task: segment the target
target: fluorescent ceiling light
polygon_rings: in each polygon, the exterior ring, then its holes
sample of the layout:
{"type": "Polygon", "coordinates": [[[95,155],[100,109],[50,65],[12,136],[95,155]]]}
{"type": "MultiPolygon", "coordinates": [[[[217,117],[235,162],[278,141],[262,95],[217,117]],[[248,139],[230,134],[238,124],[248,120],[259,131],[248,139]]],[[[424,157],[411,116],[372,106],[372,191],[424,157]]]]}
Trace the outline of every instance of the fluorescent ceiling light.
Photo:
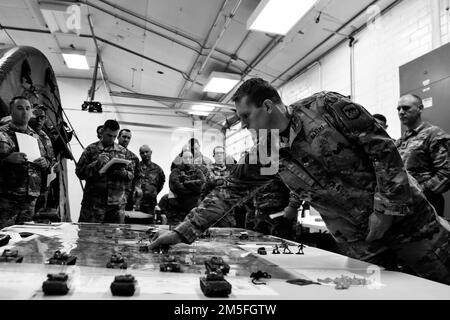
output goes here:
{"type": "Polygon", "coordinates": [[[89,67],[85,53],[77,52],[62,52],[62,55],[68,68],[75,69],[89,70],[89,67]]]}
{"type": "Polygon", "coordinates": [[[240,76],[237,74],[226,73],[220,72],[212,72],[209,78],[207,83],[202,91],[210,92],[221,93],[228,93],[240,80],[240,76]]]}
{"type": "Polygon", "coordinates": [[[203,105],[194,105],[190,108],[195,111],[200,111],[209,112],[213,111],[215,107],[203,105]]]}
{"type": "Polygon", "coordinates": [[[204,116],[208,116],[209,114],[209,112],[199,111],[188,111],[189,114],[193,115],[204,116]]]}
{"type": "Polygon", "coordinates": [[[247,21],[247,29],[283,35],[287,34],[296,23],[313,7],[317,0],[262,0],[258,6],[247,21]]]}

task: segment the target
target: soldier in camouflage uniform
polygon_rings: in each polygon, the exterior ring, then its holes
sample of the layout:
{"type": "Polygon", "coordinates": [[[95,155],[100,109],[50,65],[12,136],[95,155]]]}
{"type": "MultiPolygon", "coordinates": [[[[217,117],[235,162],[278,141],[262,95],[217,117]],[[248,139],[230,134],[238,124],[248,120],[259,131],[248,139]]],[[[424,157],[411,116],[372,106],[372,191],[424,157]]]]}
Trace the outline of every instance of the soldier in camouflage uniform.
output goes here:
{"type": "Polygon", "coordinates": [[[118,140],[118,144],[126,149],[128,153],[127,159],[132,161],[133,173],[134,177],[132,181],[128,182],[125,187],[125,195],[123,201],[124,210],[128,211],[133,210],[136,199],[140,198],[142,196],[141,183],[142,176],[140,167],[139,162],[139,158],[132,152],[128,148],[132,135],[130,129],[123,129],[119,131],[118,140]]]}
{"type": "Polygon", "coordinates": [[[225,180],[229,175],[234,165],[225,163],[225,152],[224,147],[220,146],[216,146],[213,150],[213,155],[215,162],[211,164],[209,169],[207,173],[208,175],[207,180],[205,188],[205,193],[207,194],[211,191],[216,187],[223,185],[225,180]]]}
{"type": "Polygon", "coordinates": [[[401,121],[407,128],[400,139],[396,141],[396,145],[402,158],[408,172],[417,180],[429,202],[433,205],[440,216],[444,216],[444,209],[445,205],[444,200],[443,193],[449,190],[450,186],[450,135],[440,128],[422,120],[421,115],[423,108],[422,98],[414,95],[405,95],[399,100],[398,107],[398,114],[401,121]]]}
{"type": "Polygon", "coordinates": [[[270,145],[280,150],[272,152],[273,161],[259,157],[260,170],[242,166],[229,177],[229,187],[217,189],[210,193],[200,205],[192,210],[183,222],[172,231],[160,235],[150,246],[182,242],[191,243],[209,227],[227,222],[230,210],[234,205],[243,201],[256,190],[263,187],[272,180],[269,175],[264,175],[268,165],[278,169],[277,174],[287,186],[303,200],[308,201],[321,215],[328,229],[347,256],[388,267],[386,257],[394,257],[400,265],[407,266],[420,276],[428,279],[450,284],[450,248],[449,235],[450,227],[447,222],[438,217],[434,209],[428,202],[414,178],[408,175],[394,143],[382,128],[364,108],[339,94],[330,92],[319,93],[295,103],[289,108],[284,105],[276,90],[262,79],[249,79],[237,90],[233,98],[243,127],[257,130],[264,129],[279,129],[281,141],[273,140],[270,145]]]}
{"type": "Polygon", "coordinates": [[[139,150],[142,161],[140,162],[140,166],[142,174],[142,183],[141,181],[143,197],[142,198],[140,208],[141,211],[146,213],[153,214],[155,207],[157,203],[157,196],[161,191],[164,185],[165,181],[165,175],[161,167],[155,163],[151,161],[152,151],[148,145],[143,145],[139,150]]]}
{"type": "Polygon", "coordinates": [[[193,157],[191,152],[187,151],[183,151],[182,157],[183,163],[174,166],[169,177],[169,187],[174,196],[175,197],[164,196],[160,201],[159,206],[167,218],[170,225],[182,221],[189,211],[193,208],[198,205],[202,191],[205,185],[206,181],[204,174],[198,166],[193,164],[193,157]]]}
{"type": "Polygon", "coordinates": [[[32,220],[37,198],[40,194],[42,179],[42,173],[50,168],[51,156],[47,155],[46,150],[39,137],[28,125],[29,120],[31,116],[31,104],[25,97],[16,97],[11,100],[10,104],[11,122],[0,128],[0,229],[7,226],[21,223],[32,220]],[[42,157],[37,159],[32,162],[28,162],[27,155],[19,150],[16,133],[26,134],[32,136],[37,140],[42,157]]]}
{"type": "Polygon", "coordinates": [[[114,223],[120,223],[123,216],[123,200],[126,184],[133,180],[133,164],[131,161],[128,165],[122,164],[113,164],[103,175],[99,172],[108,162],[115,158],[128,160],[128,151],[124,148],[114,142],[116,138],[120,128],[119,124],[114,120],[107,120],[104,125],[101,141],[94,142],[87,147],[82,154],[76,166],[76,174],[82,180],[86,180],[79,220],[79,222],[114,223]]]}
{"type": "Polygon", "coordinates": [[[38,134],[42,144],[43,144],[48,159],[50,159],[50,165],[48,170],[41,173],[42,177],[41,188],[41,193],[36,203],[35,214],[41,209],[46,207],[48,192],[47,182],[47,178],[56,162],[55,156],[52,143],[48,135],[43,130],[46,119],[46,110],[45,106],[41,105],[34,105],[32,115],[32,117],[29,122],[29,126],[38,134]]]}

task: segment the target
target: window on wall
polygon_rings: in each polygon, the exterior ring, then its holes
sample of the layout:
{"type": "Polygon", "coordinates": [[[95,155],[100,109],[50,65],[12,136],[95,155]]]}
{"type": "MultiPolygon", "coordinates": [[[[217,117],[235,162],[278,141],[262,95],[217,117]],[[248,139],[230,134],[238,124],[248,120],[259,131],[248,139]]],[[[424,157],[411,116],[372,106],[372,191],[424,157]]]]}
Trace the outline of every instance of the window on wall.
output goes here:
{"type": "Polygon", "coordinates": [[[227,154],[231,156],[238,161],[241,157],[242,153],[249,150],[254,144],[250,133],[247,129],[241,130],[241,123],[239,122],[231,127],[226,133],[226,141],[225,145],[227,152],[227,154]]]}

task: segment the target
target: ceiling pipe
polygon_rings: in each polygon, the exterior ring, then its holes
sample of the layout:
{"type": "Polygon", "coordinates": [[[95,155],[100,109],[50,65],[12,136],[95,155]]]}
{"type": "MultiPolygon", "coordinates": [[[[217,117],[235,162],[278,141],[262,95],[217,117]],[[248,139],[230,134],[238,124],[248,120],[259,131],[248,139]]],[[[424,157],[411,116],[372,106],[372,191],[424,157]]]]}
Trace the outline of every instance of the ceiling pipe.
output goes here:
{"type": "MultiPolygon", "coordinates": [[[[278,80],[305,59],[333,37],[337,34],[338,34],[345,28],[353,21],[364,13],[371,6],[378,2],[378,0],[374,0],[367,6],[362,10],[360,11],[344,24],[335,31],[329,36],[317,45],[302,57],[293,64],[286,69],[270,82],[272,84],[278,80]]],[[[291,77],[282,83],[281,85],[283,85],[294,78],[292,75],[291,77]]]]}
{"type": "MultiPolygon", "coordinates": [[[[182,37],[195,43],[201,47],[202,47],[201,42],[188,34],[183,32],[183,31],[164,25],[154,20],[152,20],[145,16],[142,16],[126,8],[106,0],[97,0],[100,2],[108,5],[112,7],[117,10],[121,11],[127,14],[144,21],[147,23],[154,25],[160,28],[170,32],[178,36],[182,37]]],[[[84,2],[89,3],[88,1],[84,1],[84,2]]]]}
{"type": "MultiPolygon", "coordinates": [[[[112,91],[110,86],[108,82],[109,79],[107,75],[106,70],[104,66],[103,59],[102,59],[99,47],[95,34],[93,26],[92,17],[89,13],[87,17],[88,18],[89,26],[91,31],[92,39],[93,39],[96,50],[96,59],[98,59],[98,63],[100,66],[104,82],[108,92],[112,91]]],[[[94,70],[95,78],[98,70],[94,70]]],[[[95,87],[94,86],[93,91],[95,91],[95,87]]],[[[97,64],[95,67],[97,68],[97,64]]]]}
{"type": "MultiPolygon", "coordinates": [[[[146,17],[140,15],[132,11],[111,2],[112,1],[101,0],[97,0],[112,7],[118,10],[126,13],[134,17],[142,20],[148,23],[156,26],[177,36],[179,36],[187,40],[191,41],[195,43],[202,49],[208,49],[207,47],[203,47],[200,41],[190,35],[179,30],[150,19],[146,17]]],[[[223,55],[230,57],[230,53],[227,52],[218,48],[217,47],[215,51],[223,55]]],[[[238,59],[247,65],[246,61],[242,59],[238,58],[238,59]]],[[[152,30],[148,30],[153,33],[157,31],[152,30]]],[[[216,58],[212,57],[214,59],[221,61],[216,58]]],[[[113,13],[109,13],[113,15],[113,13]]],[[[84,1],[87,2],[87,0],[84,1]]],[[[172,39],[174,38],[169,38],[172,39]]]]}
{"type": "MultiPolygon", "coordinates": [[[[215,26],[218,22],[220,15],[223,11],[225,7],[228,2],[228,0],[224,0],[219,11],[218,12],[211,27],[210,27],[206,37],[203,44],[201,46],[201,50],[198,54],[196,58],[189,71],[189,77],[191,77],[193,73],[195,68],[199,62],[200,57],[204,56],[203,52],[211,34],[211,33],[215,26]]],[[[186,86],[188,82],[187,79],[183,84],[183,85],[178,95],[180,97],[184,97],[186,92],[186,86]]],[[[191,88],[190,86],[191,89],[194,82],[194,81],[191,82],[191,88]]]]}
{"type": "MultiPolygon", "coordinates": [[[[153,113],[145,113],[133,112],[117,111],[103,110],[102,113],[106,113],[123,114],[133,115],[152,116],[171,117],[178,118],[182,117],[187,118],[190,116],[184,115],[161,114],[153,113]]],[[[70,108],[64,108],[64,110],[74,112],[87,112],[80,109],[70,108]]]]}
{"type": "MultiPolygon", "coordinates": [[[[257,55],[247,67],[242,74],[237,84],[226,94],[222,96],[219,100],[219,102],[223,103],[223,101],[227,101],[231,98],[231,94],[240,86],[250,72],[268,55],[269,55],[272,50],[281,42],[284,37],[282,36],[274,36],[269,42],[257,55]]],[[[207,117],[206,122],[212,121],[213,115],[207,117]]]]}
{"type": "MultiPolygon", "coordinates": [[[[208,62],[212,54],[215,50],[220,41],[225,33],[228,27],[236,13],[242,1],[243,0],[238,0],[238,1],[227,18],[226,19],[223,28],[215,42],[211,49],[209,53],[204,60],[198,72],[198,75],[200,75],[205,67],[207,62],[208,62]]],[[[195,76],[194,81],[196,78],[195,76]]]]}
{"type": "MultiPolygon", "coordinates": [[[[144,109],[151,110],[155,110],[171,112],[186,111],[193,111],[190,109],[174,109],[167,107],[152,106],[140,105],[130,104],[114,103],[102,102],[102,105],[105,106],[123,107],[132,108],[144,109]]],[[[234,113],[234,111],[229,109],[223,108],[222,109],[224,110],[220,111],[210,111],[213,113],[221,113],[219,114],[226,113],[234,113]]]]}
{"type": "MultiPolygon", "coordinates": [[[[124,17],[116,14],[110,11],[92,3],[87,1],[77,1],[77,3],[84,4],[112,16],[117,19],[125,22],[135,26],[145,31],[158,36],[175,43],[197,53],[197,54],[201,54],[201,50],[204,49],[199,41],[191,37],[187,39],[186,35],[174,30],[169,27],[149,20],[142,17],[136,16],[137,17],[144,20],[147,23],[155,25],[158,27],[194,42],[200,47],[200,50],[190,45],[176,39],[154,30],[148,28],[142,25],[124,17]]],[[[223,50],[218,49],[215,51],[230,58],[230,53],[226,52],[223,50]]],[[[216,57],[210,57],[218,62],[225,63],[224,61],[216,57]]],[[[130,13],[126,12],[131,15],[137,15],[134,13],[130,13]]],[[[245,63],[247,62],[242,59],[238,59],[245,63]]]]}
{"type": "Polygon", "coordinates": [[[139,94],[126,92],[122,92],[112,91],[111,96],[127,98],[141,99],[146,100],[159,101],[163,101],[175,103],[181,103],[193,105],[203,105],[207,106],[218,107],[231,110],[233,110],[236,108],[232,105],[213,101],[197,100],[192,100],[181,98],[161,96],[144,94],[139,94]]]}
{"type": "MultiPolygon", "coordinates": [[[[95,35],[96,40],[97,40],[134,55],[149,61],[181,74],[186,80],[190,78],[182,71],[173,67],[139,53],[127,48],[121,46],[102,38],[95,35]]],[[[42,30],[29,28],[25,28],[6,26],[0,26],[0,29],[28,32],[30,32],[47,34],[51,34],[51,32],[47,30],[42,30]]],[[[84,38],[94,38],[92,35],[80,34],[79,37],[84,38]]]]}
{"type": "MultiPolygon", "coordinates": [[[[331,48],[322,54],[316,59],[317,61],[321,60],[331,52],[349,40],[350,39],[343,39],[331,48]]],[[[403,1],[404,0],[396,0],[389,5],[380,12],[380,16],[383,15],[389,11],[397,5],[403,1]]],[[[353,38],[359,33],[367,27],[367,24],[364,24],[352,32],[352,33],[348,36],[353,38]]],[[[305,68],[303,68],[303,69],[283,82],[280,86],[282,86],[296,77],[297,75],[305,70],[305,68]]],[[[297,62],[300,63],[307,56],[305,56],[300,60],[297,62]]],[[[367,11],[367,8],[371,6],[369,5],[366,9],[367,11]]],[[[350,20],[349,23],[351,22],[350,20]]]]}
{"type": "Polygon", "coordinates": [[[161,125],[144,123],[132,122],[123,121],[119,121],[117,122],[121,125],[130,126],[134,126],[152,128],[165,129],[169,129],[173,130],[174,129],[195,130],[194,128],[190,128],[178,126],[173,126],[161,125]]]}

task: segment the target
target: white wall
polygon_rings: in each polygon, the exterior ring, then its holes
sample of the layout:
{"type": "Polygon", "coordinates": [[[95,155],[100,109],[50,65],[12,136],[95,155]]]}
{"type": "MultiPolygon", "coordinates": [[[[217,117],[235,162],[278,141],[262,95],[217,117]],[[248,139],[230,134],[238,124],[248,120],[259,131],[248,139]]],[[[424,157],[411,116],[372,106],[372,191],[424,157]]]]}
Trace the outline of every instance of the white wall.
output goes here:
{"type": "MultiPolygon", "coordinates": [[[[160,117],[156,116],[123,114],[116,113],[115,107],[109,106],[102,107],[105,112],[100,114],[81,111],[81,105],[87,98],[87,93],[91,84],[90,80],[63,78],[57,78],[63,107],[75,131],[84,147],[97,140],[96,135],[96,127],[102,124],[108,119],[115,119],[119,121],[135,122],[179,127],[184,128],[193,128],[192,120],[188,118],[160,117]]],[[[180,152],[183,144],[193,135],[192,130],[179,129],[175,130],[148,128],[140,126],[120,126],[132,130],[133,137],[128,148],[138,156],[139,147],[145,144],[149,145],[153,151],[152,161],[161,166],[166,176],[166,183],[158,198],[168,192],[168,179],[170,172],[170,165],[176,154],[180,152]]],[[[69,201],[72,221],[78,221],[79,213],[81,207],[82,191],[79,181],[75,174],[75,162],[68,161],[69,201]]],[[[217,136],[218,131],[207,131],[202,134],[196,131],[195,135],[201,142],[203,154],[212,158],[212,149],[217,145],[222,144],[222,136],[217,136]]],[[[96,101],[107,102],[118,102],[111,100],[104,86],[99,83],[95,98],[96,101]]],[[[74,137],[70,143],[75,159],[78,160],[83,150],[80,145],[74,137]]],[[[144,100],[127,103],[144,104],[144,100]]],[[[113,90],[125,91],[121,88],[113,88],[113,90]]],[[[140,108],[139,112],[145,112],[140,108]]],[[[199,128],[198,122],[195,128],[199,128]]],[[[204,125],[203,130],[208,129],[204,125]]]]}
{"type": "MultiPolygon", "coordinates": [[[[399,96],[399,67],[404,64],[432,50],[432,25],[430,0],[404,0],[381,17],[375,28],[366,28],[355,36],[357,41],[354,48],[354,94],[353,99],[364,106],[372,113],[380,113],[385,115],[388,121],[388,133],[394,138],[398,138],[401,133],[400,123],[397,116],[396,107],[399,96]]],[[[320,67],[315,67],[316,77],[320,77],[320,90],[334,91],[347,95],[351,94],[350,74],[350,50],[348,43],[344,43],[319,61],[320,67]]],[[[310,85],[311,74],[307,72],[279,89],[283,99],[288,103],[295,102],[296,95],[310,85]]],[[[441,4],[441,40],[443,44],[449,42],[449,13],[445,11],[447,0],[440,0],[441,4]]]]}

